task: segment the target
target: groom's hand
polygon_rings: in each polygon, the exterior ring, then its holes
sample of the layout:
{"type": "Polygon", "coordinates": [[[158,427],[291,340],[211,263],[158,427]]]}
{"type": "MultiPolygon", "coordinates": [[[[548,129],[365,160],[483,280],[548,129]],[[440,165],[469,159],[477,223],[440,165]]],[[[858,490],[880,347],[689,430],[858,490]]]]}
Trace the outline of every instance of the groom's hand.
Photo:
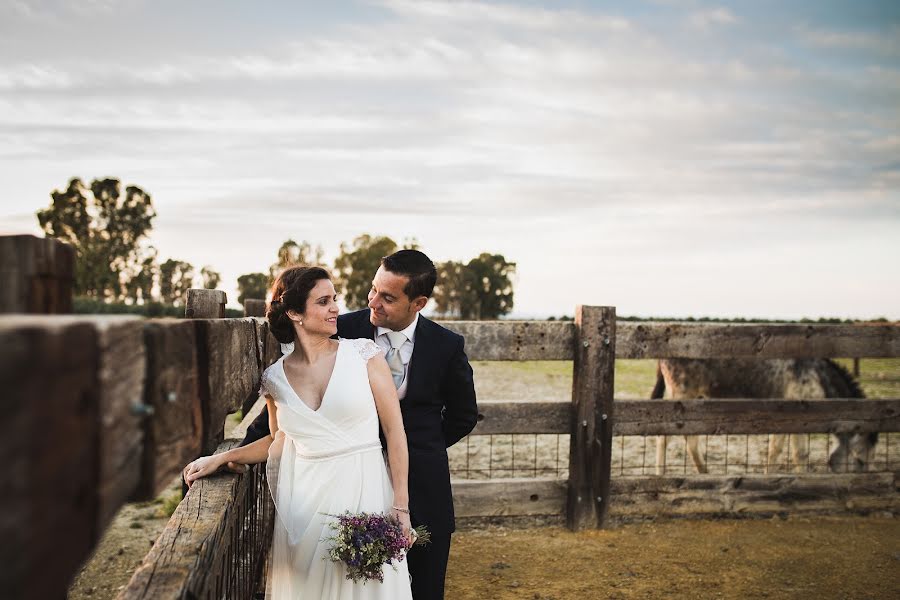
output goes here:
{"type": "Polygon", "coordinates": [[[230,471],[234,473],[241,474],[246,474],[249,469],[249,465],[229,461],[226,465],[226,468],[230,471]]]}

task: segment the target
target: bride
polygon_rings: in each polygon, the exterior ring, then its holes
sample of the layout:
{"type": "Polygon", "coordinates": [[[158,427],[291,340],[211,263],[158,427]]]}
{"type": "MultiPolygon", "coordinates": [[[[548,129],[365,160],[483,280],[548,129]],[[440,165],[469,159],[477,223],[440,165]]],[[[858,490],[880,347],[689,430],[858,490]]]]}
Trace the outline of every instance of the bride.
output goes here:
{"type": "Polygon", "coordinates": [[[267,462],[267,477],[277,513],[266,596],[276,599],[317,598],[336,600],[391,600],[412,598],[406,561],[384,568],[384,582],[354,583],[345,578],[346,566],[328,559],[328,538],[333,532],[328,523],[340,512],[392,512],[410,536],[407,481],[408,453],[398,398],[389,367],[376,342],[366,339],[330,339],[337,332],[336,292],[327,272],[322,268],[299,266],[285,269],[274,283],[267,316],[273,335],[282,343],[294,342],[294,352],[279,359],[264,372],[260,393],[266,397],[271,434],[243,447],[195,460],[183,469],[188,486],[230,462],[245,464],[267,462]],[[379,422],[386,437],[390,474],[385,464],[379,439],[379,422]]]}

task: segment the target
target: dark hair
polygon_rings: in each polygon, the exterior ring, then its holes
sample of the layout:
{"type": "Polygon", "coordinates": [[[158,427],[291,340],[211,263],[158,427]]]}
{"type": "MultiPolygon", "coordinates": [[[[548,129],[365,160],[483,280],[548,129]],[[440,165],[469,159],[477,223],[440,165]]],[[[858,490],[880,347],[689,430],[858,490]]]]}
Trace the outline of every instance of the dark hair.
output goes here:
{"type": "Polygon", "coordinates": [[[381,264],[386,270],[398,275],[406,276],[409,280],[403,290],[407,297],[411,300],[421,296],[430,297],[437,279],[437,273],[434,265],[427,255],[417,250],[403,249],[381,259],[381,264]]]}
{"type": "Polygon", "coordinates": [[[298,265],[285,268],[276,278],[271,289],[271,300],[267,306],[266,315],[271,333],[281,343],[290,343],[295,341],[295,333],[293,324],[287,314],[287,310],[293,310],[301,314],[305,313],[306,303],[310,292],[320,280],[326,279],[330,280],[330,274],[323,268],[298,265]]]}

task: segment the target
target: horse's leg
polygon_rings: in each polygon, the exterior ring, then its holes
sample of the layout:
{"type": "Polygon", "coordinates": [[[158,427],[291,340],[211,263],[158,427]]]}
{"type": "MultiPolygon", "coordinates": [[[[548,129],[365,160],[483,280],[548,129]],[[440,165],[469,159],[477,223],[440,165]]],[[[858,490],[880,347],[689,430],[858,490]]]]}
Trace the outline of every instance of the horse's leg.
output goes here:
{"type": "Polygon", "coordinates": [[[656,461],[656,475],[665,475],[666,462],[667,436],[663,435],[657,436],[656,461]]]}
{"type": "Polygon", "coordinates": [[[694,464],[697,469],[698,473],[707,473],[707,468],[699,451],[698,444],[699,436],[685,436],[686,446],[694,464]]]}
{"type": "Polygon", "coordinates": [[[784,443],[786,436],[782,434],[770,434],[769,437],[768,454],[767,463],[765,468],[765,472],[768,473],[772,470],[775,464],[782,452],[784,443]]]}
{"type": "Polygon", "coordinates": [[[791,455],[795,471],[802,472],[806,471],[808,455],[807,438],[801,434],[790,434],[791,455]]]}

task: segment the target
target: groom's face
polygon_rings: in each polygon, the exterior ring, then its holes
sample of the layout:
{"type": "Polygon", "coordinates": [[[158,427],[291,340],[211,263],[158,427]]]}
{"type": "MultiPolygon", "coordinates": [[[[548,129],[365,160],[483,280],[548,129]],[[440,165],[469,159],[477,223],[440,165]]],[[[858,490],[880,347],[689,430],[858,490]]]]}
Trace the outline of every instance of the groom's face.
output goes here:
{"type": "Polygon", "coordinates": [[[408,277],[390,272],[381,266],[376,273],[368,297],[368,306],[371,310],[370,315],[370,322],[377,327],[385,327],[397,331],[406,328],[412,321],[419,310],[423,307],[425,302],[411,301],[405,293],[404,288],[408,282],[408,277]]]}

